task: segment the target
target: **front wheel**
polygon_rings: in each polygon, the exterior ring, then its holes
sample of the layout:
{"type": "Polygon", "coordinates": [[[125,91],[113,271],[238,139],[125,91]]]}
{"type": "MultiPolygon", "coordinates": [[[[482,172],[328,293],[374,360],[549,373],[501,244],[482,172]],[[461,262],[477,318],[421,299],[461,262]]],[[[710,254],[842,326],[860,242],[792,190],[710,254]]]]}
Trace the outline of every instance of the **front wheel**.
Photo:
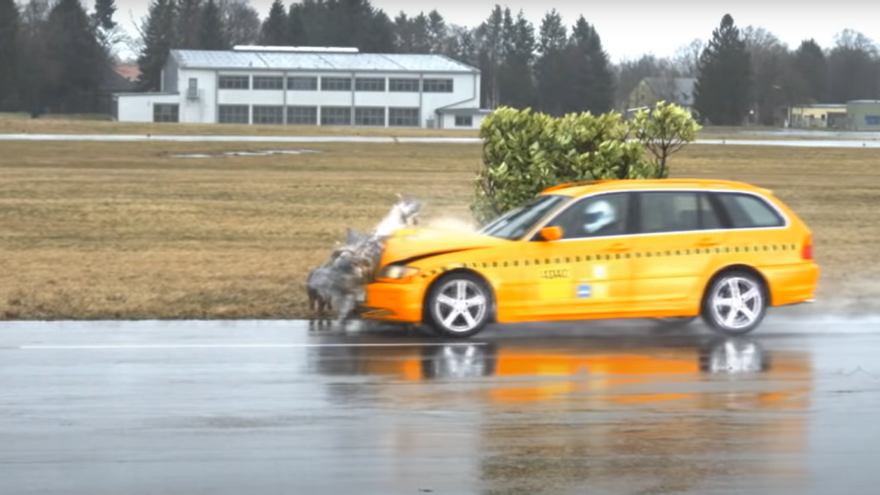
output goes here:
{"type": "Polygon", "coordinates": [[[726,273],[714,280],[709,287],[704,300],[702,314],[706,323],[716,331],[726,335],[744,335],[755,329],[763,319],[768,305],[768,298],[763,283],[755,276],[747,272],[736,271],[726,273]]]}
{"type": "Polygon", "coordinates": [[[433,328],[438,334],[450,337],[466,338],[478,334],[489,321],[492,297],[489,290],[481,279],[469,273],[462,272],[447,275],[435,284],[426,300],[428,321],[433,328]]]}

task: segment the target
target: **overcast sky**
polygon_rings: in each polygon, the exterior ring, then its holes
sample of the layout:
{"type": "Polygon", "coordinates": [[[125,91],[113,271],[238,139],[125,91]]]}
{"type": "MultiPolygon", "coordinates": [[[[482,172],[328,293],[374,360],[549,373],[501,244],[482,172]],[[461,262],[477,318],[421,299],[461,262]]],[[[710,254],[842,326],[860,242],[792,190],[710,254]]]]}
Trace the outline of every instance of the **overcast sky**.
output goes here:
{"type": "MultiPolygon", "coordinates": [[[[486,19],[496,3],[509,7],[515,13],[521,9],[538,30],[545,11],[556,7],[569,27],[581,14],[596,27],[606,49],[614,62],[624,58],[634,58],[648,52],[661,56],[671,55],[676,48],[696,38],[707,40],[725,13],[730,13],[740,28],[752,24],[769,30],[791,46],[796,47],[802,39],[813,37],[824,47],[831,45],[836,33],[847,28],[859,31],[876,41],[880,40],[880,4],[862,0],[840,0],[833,2],[784,2],[777,0],[743,0],[727,2],[702,2],[691,0],[687,2],[621,1],[607,3],[564,0],[545,2],[533,0],[512,0],[505,3],[494,0],[453,0],[449,2],[431,2],[415,0],[372,0],[372,5],[382,9],[392,18],[402,11],[412,14],[436,8],[449,23],[474,26],[486,19]]],[[[132,30],[131,16],[138,21],[147,13],[149,0],[117,0],[117,20],[132,30]]],[[[252,5],[259,11],[261,19],[265,17],[273,0],[251,0],[252,5]]],[[[84,0],[92,5],[94,0],[84,0]]]]}

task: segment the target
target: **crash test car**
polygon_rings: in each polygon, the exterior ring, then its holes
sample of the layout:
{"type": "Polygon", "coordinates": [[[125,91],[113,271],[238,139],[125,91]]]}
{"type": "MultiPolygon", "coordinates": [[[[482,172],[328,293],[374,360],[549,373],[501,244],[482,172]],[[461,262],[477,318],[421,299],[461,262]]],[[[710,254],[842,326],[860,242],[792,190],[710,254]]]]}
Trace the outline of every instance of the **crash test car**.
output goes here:
{"type": "Polygon", "coordinates": [[[543,191],[531,203],[506,213],[473,234],[420,228],[396,230],[387,240],[372,280],[367,284],[360,314],[366,320],[423,324],[445,337],[471,337],[491,323],[632,318],[649,318],[669,324],[686,324],[701,316],[710,327],[723,334],[744,335],[759,326],[768,308],[813,301],[820,270],[813,258],[812,233],[806,224],[770,190],[740,182],[696,179],[596,181],[562,184],[543,191]]]}

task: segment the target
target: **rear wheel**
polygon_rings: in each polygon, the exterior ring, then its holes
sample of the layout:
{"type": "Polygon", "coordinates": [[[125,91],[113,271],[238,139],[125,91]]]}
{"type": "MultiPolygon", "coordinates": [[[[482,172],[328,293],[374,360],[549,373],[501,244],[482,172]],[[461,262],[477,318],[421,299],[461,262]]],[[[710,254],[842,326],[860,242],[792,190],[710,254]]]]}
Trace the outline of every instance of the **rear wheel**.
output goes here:
{"type": "Polygon", "coordinates": [[[753,274],[743,271],[732,271],[723,274],[715,279],[710,285],[704,299],[702,313],[704,319],[708,325],[718,332],[727,335],[744,335],[755,329],[761,322],[765,315],[768,303],[767,293],[763,283],[753,274]]]}
{"type": "Polygon", "coordinates": [[[427,319],[431,326],[438,334],[449,337],[467,338],[479,333],[489,321],[492,299],[491,294],[485,283],[478,277],[468,272],[459,272],[446,275],[434,285],[425,301],[427,308],[427,319]]]}

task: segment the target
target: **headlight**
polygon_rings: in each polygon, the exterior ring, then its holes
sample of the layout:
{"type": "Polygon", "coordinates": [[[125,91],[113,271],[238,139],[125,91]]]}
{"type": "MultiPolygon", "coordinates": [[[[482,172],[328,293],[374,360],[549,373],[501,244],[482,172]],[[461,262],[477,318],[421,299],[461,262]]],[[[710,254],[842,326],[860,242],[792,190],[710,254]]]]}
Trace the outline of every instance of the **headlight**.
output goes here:
{"type": "Polygon", "coordinates": [[[402,279],[414,275],[418,273],[418,269],[410,267],[399,265],[389,265],[383,269],[381,274],[381,278],[396,279],[402,279]]]}

